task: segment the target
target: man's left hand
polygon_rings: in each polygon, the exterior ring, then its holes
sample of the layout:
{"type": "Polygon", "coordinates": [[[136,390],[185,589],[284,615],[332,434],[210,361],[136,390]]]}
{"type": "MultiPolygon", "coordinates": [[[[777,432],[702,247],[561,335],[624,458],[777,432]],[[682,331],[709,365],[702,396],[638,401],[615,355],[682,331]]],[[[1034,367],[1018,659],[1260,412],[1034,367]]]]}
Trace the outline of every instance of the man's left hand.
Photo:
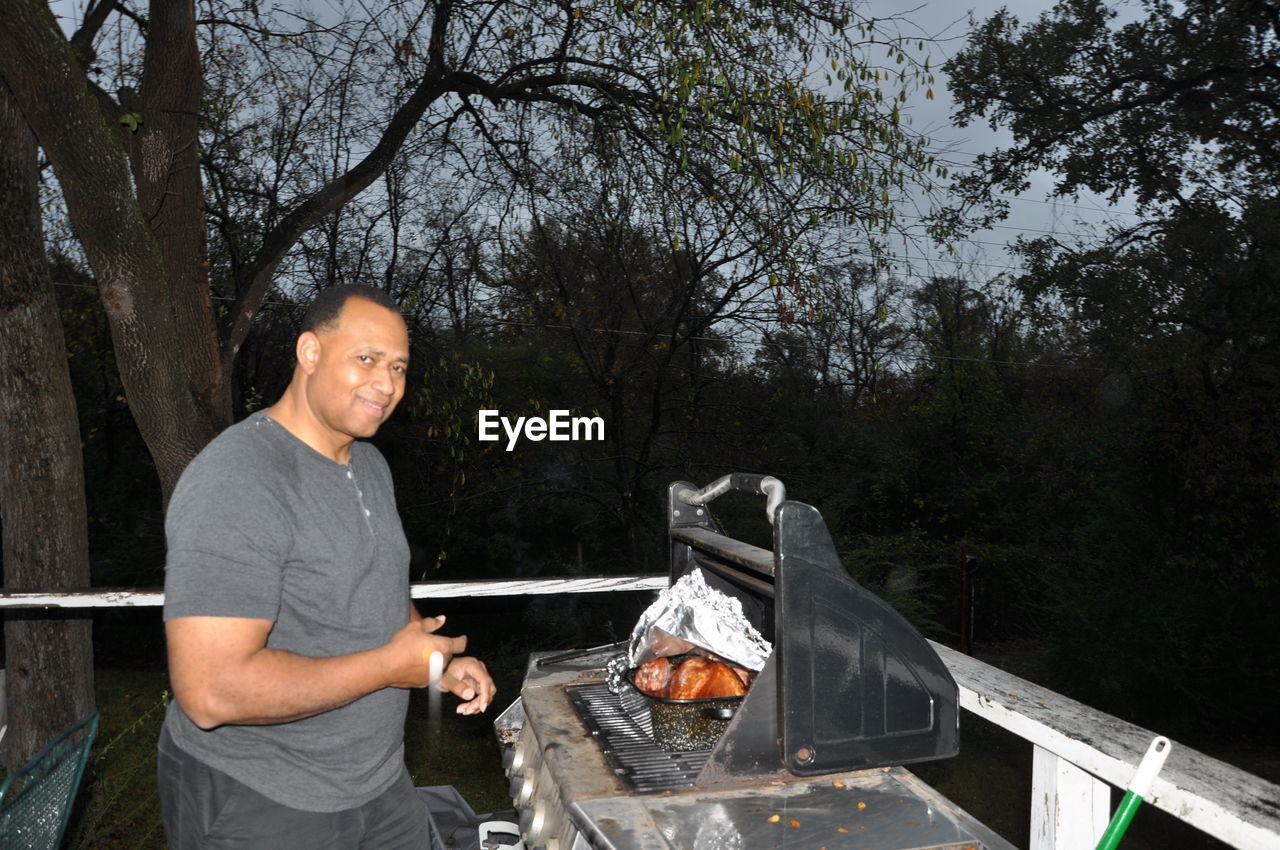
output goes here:
{"type": "Polygon", "coordinates": [[[437,687],[459,697],[464,702],[455,709],[460,714],[477,714],[487,710],[496,693],[496,687],[483,662],[473,657],[461,656],[452,659],[437,687]]]}

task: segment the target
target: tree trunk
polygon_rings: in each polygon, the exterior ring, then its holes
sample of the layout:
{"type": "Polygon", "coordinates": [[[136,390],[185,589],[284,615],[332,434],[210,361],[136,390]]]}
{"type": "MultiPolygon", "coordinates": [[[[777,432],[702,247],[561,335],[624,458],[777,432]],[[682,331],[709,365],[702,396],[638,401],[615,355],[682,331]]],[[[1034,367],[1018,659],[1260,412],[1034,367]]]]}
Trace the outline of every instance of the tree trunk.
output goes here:
{"type": "MultiPolygon", "coordinates": [[[[61,323],[43,250],[35,140],[5,87],[0,84],[0,220],[6,223],[6,237],[0,240],[0,435],[0,535],[3,539],[3,586],[14,588],[88,587],[89,583],[87,528],[80,435],[61,323]]],[[[3,763],[9,771],[21,766],[56,734],[89,711],[94,704],[91,622],[87,616],[10,611],[4,615],[7,721],[3,763]]]]}
{"type": "MultiPolygon", "coordinates": [[[[110,326],[116,359],[131,411],[155,462],[166,502],[184,467],[217,432],[193,394],[164,255],[158,239],[139,201],[118,116],[106,115],[46,3],[26,0],[12,3],[0,33],[0,73],[54,168],[78,237],[93,268],[110,326]]],[[[171,159],[148,160],[149,150],[137,145],[142,169],[153,169],[163,183],[177,166],[171,159]]],[[[168,191],[165,203],[200,205],[201,197],[179,197],[168,191]]],[[[152,102],[182,105],[187,99],[156,94],[152,102]]],[[[208,298],[207,281],[198,293],[182,293],[181,298],[208,298]]],[[[143,140],[152,146],[158,139],[143,140]]]]}
{"type": "Polygon", "coordinates": [[[209,295],[209,271],[204,196],[198,135],[203,83],[203,71],[196,37],[195,10],[192,0],[152,2],[139,98],[142,119],[137,132],[133,170],[139,201],[162,252],[190,393],[209,422],[210,437],[231,424],[230,382],[222,362],[217,328],[209,295]]]}

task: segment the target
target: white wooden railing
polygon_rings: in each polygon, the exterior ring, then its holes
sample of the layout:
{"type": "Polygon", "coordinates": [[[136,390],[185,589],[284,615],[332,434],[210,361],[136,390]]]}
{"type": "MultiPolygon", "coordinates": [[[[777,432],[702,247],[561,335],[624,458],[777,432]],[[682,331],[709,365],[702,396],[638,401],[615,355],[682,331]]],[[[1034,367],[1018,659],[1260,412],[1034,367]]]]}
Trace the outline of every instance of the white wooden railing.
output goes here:
{"type": "MultiPolygon", "coordinates": [[[[961,707],[1030,742],[1034,746],[1029,850],[1093,850],[1110,817],[1111,787],[1126,788],[1155,734],[941,645],[932,643],[958,683],[961,707]]],[[[1176,742],[1146,802],[1240,850],[1280,850],[1280,787],[1176,742]]],[[[667,587],[667,574],[583,578],[420,583],[411,586],[414,599],[649,590],[667,587]]],[[[11,608],[67,608],[160,606],[164,595],[159,589],[94,589],[82,591],[11,591],[0,593],[0,611],[11,608]]]]}
{"type": "MultiPolygon", "coordinates": [[[[939,644],[932,643],[959,686],[961,707],[1031,742],[1033,746],[1032,823],[1029,850],[1094,849],[1110,817],[1110,787],[1127,788],[1155,733],[1124,721],[939,644]]],[[[1280,786],[1276,785],[1175,742],[1146,802],[1232,846],[1252,850],[1280,850],[1280,786]]]]}

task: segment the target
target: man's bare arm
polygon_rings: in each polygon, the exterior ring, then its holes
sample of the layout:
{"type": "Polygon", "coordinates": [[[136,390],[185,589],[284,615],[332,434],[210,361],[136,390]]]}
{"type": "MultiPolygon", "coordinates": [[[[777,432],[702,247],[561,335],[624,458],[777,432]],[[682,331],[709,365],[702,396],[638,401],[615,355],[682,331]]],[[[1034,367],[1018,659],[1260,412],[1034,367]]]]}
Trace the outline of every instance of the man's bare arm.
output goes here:
{"type": "Polygon", "coordinates": [[[166,623],[170,674],[175,696],[185,713],[201,728],[210,729],[223,724],[265,724],[292,721],[331,710],[385,687],[424,687],[429,681],[427,658],[431,652],[442,652],[446,669],[453,655],[465,649],[466,637],[452,638],[431,634],[421,621],[410,620],[386,645],[366,651],[327,658],[313,658],[265,647],[273,623],[269,620],[220,617],[181,617],[166,623]]]}

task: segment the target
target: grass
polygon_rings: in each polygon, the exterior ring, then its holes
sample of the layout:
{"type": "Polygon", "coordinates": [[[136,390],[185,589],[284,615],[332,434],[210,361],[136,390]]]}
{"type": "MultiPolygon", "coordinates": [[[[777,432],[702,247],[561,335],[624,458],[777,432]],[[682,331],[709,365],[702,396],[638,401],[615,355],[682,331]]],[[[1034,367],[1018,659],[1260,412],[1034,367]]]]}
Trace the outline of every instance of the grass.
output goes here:
{"type": "MultiPolygon", "coordinates": [[[[987,721],[967,713],[962,716],[962,742],[960,754],[954,759],[911,766],[911,771],[1017,847],[1029,846],[1030,823],[1032,746],[1026,741],[987,721]]],[[[1143,805],[1137,812],[1120,846],[1126,850],[1230,850],[1227,845],[1149,805],[1143,805]]],[[[1110,810],[1113,814],[1123,795],[1122,789],[1113,789],[1110,810]]]]}
{"type": "MultiPolygon", "coordinates": [[[[164,848],[155,778],[155,742],[159,734],[168,687],[165,671],[153,669],[104,668],[97,671],[98,701],[102,716],[98,747],[85,783],[96,792],[81,808],[69,832],[68,848],[164,848]]],[[[957,758],[912,766],[913,772],[1018,847],[1026,846],[1030,828],[1031,748],[1026,741],[967,712],[962,718],[962,749],[957,758]]],[[[505,694],[485,716],[463,717],[452,713],[447,702],[438,724],[430,723],[426,700],[417,694],[412,697],[406,731],[406,761],[416,785],[454,785],[478,814],[512,807],[492,728],[493,717],[516,695],[515,683],[499,682],[505,694]]],[[[1175,847],[1187,850],[1215,850],[1226,846],[1148,805],[1140,809],[1124,841],[1125,850],[1162,850],[1175,847]]]]}
{"type": "Polygon", "coordinates": [[[169,697],[167,676],[162,669],[103,668],[95,671],[96,693],[100,715],[98,742],[84,778],[82,798],[68,830],[67,848],[165,848],[160,819],[155,770],[155,747],[169,697]]]}
{"type": "Polygon", "coordinates": [[[415,786],[454,785],[477,813],[493,812],[512,808],[512,801],[508,793],[508,783],[500,764],[500,753],[492,725],[495,716],[507,703],[500,700],[486,714],[464,717],[453,713],[447,696],[438,725],[431,723],[427,715],[426,701],[419,692],[412,694],[409,718],[406,725],[405,756],[415,786]]]}
{"type": "Polygon", "coordinates": [[[956,758],[908,766],[911,771],[991,829],[1017,846],[1026,846],[1030,830],[1031,768],[1031,746],[1019,737],[978,717],[966,713],[961,716],[961,749],[956,758]]]}
{"type": "MultiPolygon", "coordinates": [[[[454,785],[478,814],[512,807],[491,722],[517,695],[530,648],[593,645],[617,640],[613,622],[632,622],[648,601],[639,594],[592,594],[567,602],[542,599],[497,598],[473,600],[443,600],[421,606],[426,614],[447,613],[452,624],[470,632],[469,652],[485,660],[499,688],[495,703],[483,716],[465,717],[453,713],[454,699],[446,695],[438,726],[429,721],[426,700],[419,693],[411,696],[406,732],[406,763],[416,785],[454,785]]],[[[98,737],[65,845],[73,850],[164,847],[155,774],[155,749],[168,696],[163,629],[157,610],[121,608],[96,611],[94,617],[96,701],[101,715],[98,737]]]]}
{"type": "MultiPolygon", "coordinates": [[[[97,698],[101,716],[99,738],[85,781],[79,809],[68,832],[67,848],[164,848],[155,773],[155,749],[169,695],[167,677],[163,670],[106,668],[96,670],[97,698]]],[[[495,712],[507,704],[500,701],[483,716],[465,717],[453,714],[447,701],[438,725],[428,721],[426,700],[416,693],[411,699],[409,720],[406,726],[406,761],[416,785],[454,785],[479,814],[512,807],[492,725],[495,712]]]]}
{"type": "MultiPolygon", "coordinates": [[[[119,609],[95,615],[95,693],[100,716],[98,737],[65,845],[73,850],[100,850],[165,848],[155,773],[155,750],[170,690],[164,662],[163,628],[155,611],[119,609]]],[[[517,696],[529,645],[526,636],[512,640],[496,633],[472,636],[472,651],[486,660],[499,688],[498,699],[484,716],[464,717],[452,712],[457,700],[446,695],[439,724],[430,723],[426,699],[419,693],[412,694],[406,730],[406,762],[416,785],[454,785],[479,814],[512,807],[491,722],[517,696]]],[[[484,622],[479,611],[456,605],[445,609],[458,622],[484,622]]],[[[520,622],[520,612],[499,612],[496,620],[520,622]]]]}

